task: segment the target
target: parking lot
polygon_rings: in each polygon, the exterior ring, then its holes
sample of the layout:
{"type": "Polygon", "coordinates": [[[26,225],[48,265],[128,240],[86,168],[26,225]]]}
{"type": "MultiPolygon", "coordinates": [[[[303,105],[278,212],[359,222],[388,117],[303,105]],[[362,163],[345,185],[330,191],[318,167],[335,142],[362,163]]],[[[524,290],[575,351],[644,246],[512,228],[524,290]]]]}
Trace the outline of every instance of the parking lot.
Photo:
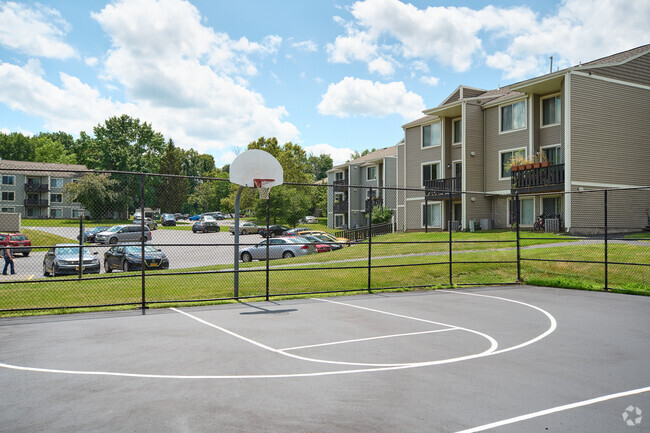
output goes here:
{"type": "MultiPolygon", "coordinates": [[[[157,230],[152,231],[152,244],[156,245],[168,256],[170,263],[170,269],[182,269],[200,266],[220,264],[232,264],[234,260],[234,237],[228,230],[229,225],[233,224],[232,219],[219,221],[221,231],[217,233],[194,233],[190,230],[183,230],[163,228],[159,225],[157,230]]],[[[43,259],[46,251],[32,251],[28,257],[17,254],[15,260],[16,274],[19,278],[32,276],[35,278],[43,275],[43,259]]],[[[79,233],[78,227],[29,227],[37,230],[76,240],[79,233]]],[[[257,234],[240,235],[241,248],[245,248],[249,244],[257,244],[265,238],[257,234]]],[[[92,243],[89,247],[92,252],[96,251],[102,263],[104,252],[111,246],[92,243]]]]}

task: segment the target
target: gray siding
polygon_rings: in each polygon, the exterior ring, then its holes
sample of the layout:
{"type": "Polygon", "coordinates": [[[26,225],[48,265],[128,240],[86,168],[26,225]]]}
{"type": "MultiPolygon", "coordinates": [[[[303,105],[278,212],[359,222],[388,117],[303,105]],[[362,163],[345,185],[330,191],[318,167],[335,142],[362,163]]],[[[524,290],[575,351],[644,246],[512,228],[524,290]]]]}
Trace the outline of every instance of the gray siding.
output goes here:
{"type": "Polygon", "coordinates": [[[645,85],[650,85],[650,74],[647,72],[650,71],[650,53],[648,53],[621,65],[608,67],[589,69],[585,69],[585,72],[590,72],[596,75],[645,85]]]}
{"type": "MultiPolygon", "coordinates": [[[[482,109],[479,105],[467,103],[466,106],[466,135],[465,139],[466,183],[466,191],[480,192],[485,190],[484,180],[485,172],[485,161],[486,155],[484,151],[484,114],[482,109]],[[471,156],[473,151],[476,156],[471,156]]],[[[478,220],[491,217],[491,201],[480,194],[473,194],[469,193],[466,202],[466,215],[467,221],[474,219],[478,220]],[[473,196],[474,201],[470,200],[473,196]]]]}
{"type": "Polygon", "coordinates": [[[571,158],[572,174],[572,182],[596,182],[606,184],[639,185],[650,185],[650,103],[650,91],[582,76],[573,75],[571,85],[571,114],[572,154],[571,158]]]}

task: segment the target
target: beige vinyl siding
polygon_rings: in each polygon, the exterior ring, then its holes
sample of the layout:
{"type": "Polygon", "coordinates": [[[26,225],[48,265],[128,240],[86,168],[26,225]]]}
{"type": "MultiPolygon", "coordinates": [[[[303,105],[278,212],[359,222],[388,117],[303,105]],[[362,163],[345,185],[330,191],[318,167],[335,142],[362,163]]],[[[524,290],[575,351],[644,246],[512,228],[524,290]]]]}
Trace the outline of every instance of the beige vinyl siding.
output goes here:
{"type": "MultiPolygon", "coordinates": [[[[519,148],[528,148],[529,137],[528,126],[524,129],[502,134],[499,133],[500,129],[499,120],[499,107],[495,106],[486,109],[484,113],[485,143],[485,191],[510,190],[510,180],[499,181],[500,171],[500,156],[499,151],[508,149],[519,148]]],[[[530,108],[527,102],[527,110],[530,108]]]]}
{"type": "MultiPolygon", "coordinates": [[[[484,191],[485,157],[483,142],[484,120],[484,114],[482,109],[478,104],[466,103],[466,127],[465,148],[466,178],[465,182],[467,191],[484,191]],[[475,151],[475,156],[470,155],[475,151]]],[[[474,219],[478,220],[491,217],[491,202],[481,194],[473,194],[469,193],[465,201],[467,209],[466,208],[467,221],[474,219]],[[472,196],[476,201],[471,201],[472,196]]]]}
{"type": "Polygon", "coordinates": [[[572,155],[572,182],[595,182],[605,184],[640,185],[650,185],[650,109],[650,90],[646,90],[576,75],[572,75],[571,113],[572,155]]]}
{"type": "Polygon", "coordinates": [[[620,65],[608,67],[589,69],[585,69],[585,72],[589,72],[599,76],[646,85],[650,85],[650,74],[647,73],[650,69],[650,52],[644,55],[620,65]]]}
{"type": "Polygon", "coordinates": [[[459,87],[445,102],[445,104],[450,104],[459,100],[460,98],[461,89],[459,87]]]}
{"type": "Polygon", "coordinates": [[[422,172],[421,164],[427,162],[441,161],[441,146],[432,147],[421,149],[421,127],[406,129],[407,162],[406,175],[406,186],[411,187],[418,188],[422,186],[421,172],[422,172]]]}
{"type": "Polygon", "coordinates": [[[470,98],[478,96],[486,92],[485,91],[481,89],[463,88],[463,98],[470,98]]]}

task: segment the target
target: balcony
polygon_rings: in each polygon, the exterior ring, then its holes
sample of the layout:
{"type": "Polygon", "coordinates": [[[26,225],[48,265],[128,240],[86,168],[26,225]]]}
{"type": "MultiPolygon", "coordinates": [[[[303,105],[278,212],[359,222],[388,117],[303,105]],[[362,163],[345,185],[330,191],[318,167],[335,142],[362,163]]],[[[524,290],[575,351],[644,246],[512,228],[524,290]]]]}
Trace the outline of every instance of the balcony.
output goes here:
{"type": "Polygon", "coordinates": [[[25,199],[23,204],[27,207],[48,207],[48,200],[38,199],[25,199]]]}
{"type": "Polygon", "coordinates": [[[333,211],[339,213],[347,213],[348,211],[348,201],[346,200],[340,200],[342,201],[335,202],[333,206],[333,211]]]}
{"type": "Polygon", "coordinates": [[[563,163],[546,167],[541,167],[515,171],[511,173],[511,190],[521,193],[530,193],[541,192],[560,191],[564,189],[565,175],[565,167],[563,163]]]}
{"type": "Polygon", "coordinates": [[[452,199],[460,197],[460,194],[462,190],[462,177],[438,179],[425,181],[425,192],[427,200],[440,200],[449,199],[450,191],[452,199]]]}
{"type": "Polygon", "coordinates": [[[341,180],[337,180],[333,182],[334,187],[333,188],[334,192],[337,192],[346,191],[346,190],[348,186],[348,179],[343,179],[341,180]]]}
{"type": "Polygon", "coordinates": [[[365,204],[365,211],[366,213],[370,212],[374,208],[383,206],[383,199],[380,197],[374,197],[376,198],[366,199],[365,204]]]}
{"type": "Polygon", "coordinates": [[[26,183],[25,186],[25,191],[28,192],[48,192],[49,188],[48,184],[42,184],[26,183]]]}

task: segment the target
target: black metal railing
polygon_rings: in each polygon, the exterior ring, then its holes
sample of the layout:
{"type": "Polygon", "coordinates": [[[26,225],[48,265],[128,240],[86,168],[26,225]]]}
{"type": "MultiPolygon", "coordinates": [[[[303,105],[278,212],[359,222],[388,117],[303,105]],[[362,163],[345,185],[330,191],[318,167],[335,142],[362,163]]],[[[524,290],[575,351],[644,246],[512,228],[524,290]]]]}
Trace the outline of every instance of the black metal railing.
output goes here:
{"type": "Polygon", "coordinates": [[[565,167],[563,163],[546,167],[541,167],[514,171],[511,174],[511,189],[520,193],[539,192],[546,192],[559,190],[563,190],[565,179],[565,167]]]}
{"type": "Polygon", "coordinates": [[[42,184],[26,183],[25,186],[25,191],[30,192],[48,192],[50,187],[46,184],[42,184]]]}
{"type": "Polygon", "coordinates": [[[48,206],[48,202],[47,200],[39,199],[25,199],[24,201],[24,205],[30,207],[46,207],[48,206]]]}
{"type": "Polygon", "coordinates": [[[349,184],[348,183],[348,179],[344,179],[340,180],[337,180],[333,182],[333,189],[335,192],[344,191],[346,190],[349,184]]]}
{"type": "Polygon", "coordinates": [[[353,242],[363,241],[368,238],[369,232],[372,237],[392,233],[394,232],[394,223],[384,223],[382,224],[373,224],[369,231],[369,226],[360,227],[353,229],[343,230],[335,232],[335,236],[341,238],[346,238],[353,242]]]}
{"type": "Polygon", "coordinates": [[[452,198],[456,198],[459,197],[462,190],[462,177],[455,177],[451,178],[437,179],[425,181],[425,192],[428,200],[441,200],[449,198],[449,192],[452,192],[452,198]]]}
{"type": "Polygon", "coordinates": [[[376,197],[372,198],[366,199],[365,204],[365,211],[366,213],[371,212],[373,208],[383,206],[383,198],[379,197],[376,197]]]}

